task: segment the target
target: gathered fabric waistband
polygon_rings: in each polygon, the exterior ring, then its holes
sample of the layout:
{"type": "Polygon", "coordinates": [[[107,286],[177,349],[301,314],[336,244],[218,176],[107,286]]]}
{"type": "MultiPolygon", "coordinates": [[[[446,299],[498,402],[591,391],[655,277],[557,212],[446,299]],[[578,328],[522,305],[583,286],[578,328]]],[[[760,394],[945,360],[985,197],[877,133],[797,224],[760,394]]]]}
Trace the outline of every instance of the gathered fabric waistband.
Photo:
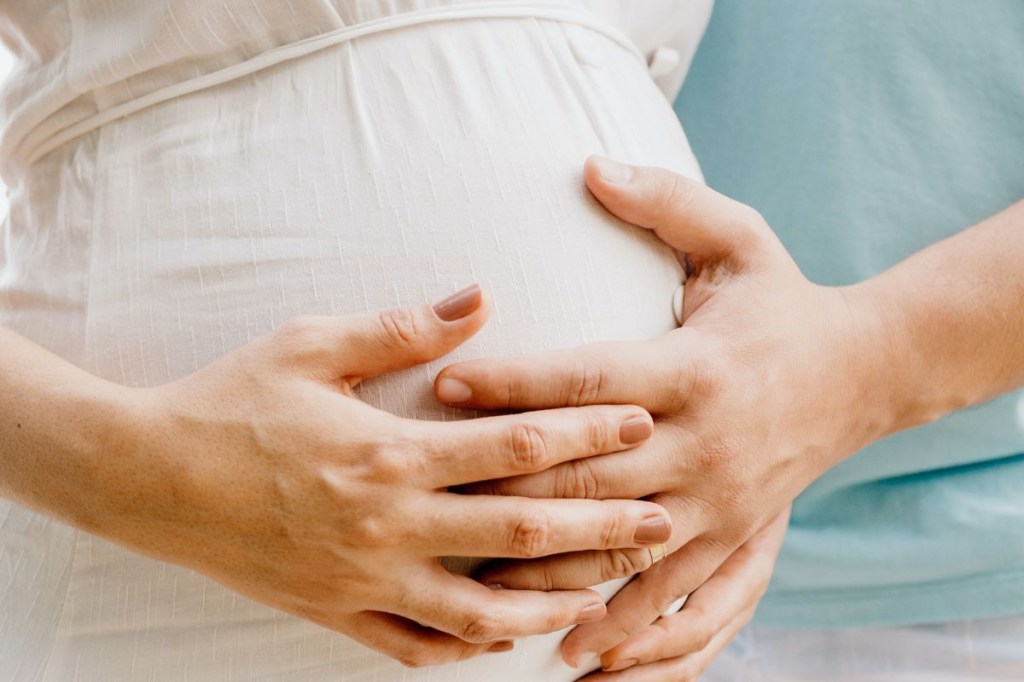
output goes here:
{"type": "Polygon", "coordinates": [[[576,5],[537,1],[492,1],[428,7],[373,19],[270,49],[252,57],[220,69],[165,86],[102,110],[55,131],[41,128],[32,131],[4,158],[4,177],[26,169],[43,156],[64,144],[118,119],[165,101],[230,81],[289,60],[300,58],[323,49],[366,36],[422,24],[469,19],[484,19],[531,18],[572,23],[599,32],[644,62],[644,56],[630,38],[596,14],[576,5]]]}

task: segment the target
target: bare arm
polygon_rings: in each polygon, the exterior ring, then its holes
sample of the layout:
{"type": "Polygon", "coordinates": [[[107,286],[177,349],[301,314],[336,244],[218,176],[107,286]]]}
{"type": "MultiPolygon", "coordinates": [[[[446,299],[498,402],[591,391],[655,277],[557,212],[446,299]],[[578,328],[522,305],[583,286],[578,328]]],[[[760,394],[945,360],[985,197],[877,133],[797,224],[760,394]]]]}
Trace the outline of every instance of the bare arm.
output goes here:
{"type": "Polygon", "coordinates": [[[118,435],[129,432],[131,390],[115,386],[90,375],[7,329],[0,328],[0,484],[0,496],[6,497],[80,527],[90,528],[94,523],[90,510],[101,504],[99,489],[90,489],[89,481],[98,461],[113,448],[118,435]]]}
{"type": "Polygon", "coordinates": [[[646,440],[653,428],[649,414],[635,406],[601,406],[444,423],[401,419],[360,402],[351,388],[362,379],[439,358],[474,334],[485,322],[489,306],[479,287],[471,287],[439,304],[353,316],[297,319],[175,383],[131,390],[94,378],[9,331],[0,332],[0,493],[148,556],[188,566],[249,597],[343,633],[411,665],[440,663],[510,648],[512,638],[545,632],[604,617],[604,601],[591,590],[551,591],[491,590],[468,578],[448,573],[437,560],[441,556],[530,557],[589,548],[638,547],[667,539],[671,525],[664,509],[644,501],[518,500],[450,494],[448,486],[538,471],[577,456],[622,451],[646,440]]]}
{"type": "Polygon", "coordinates": [[[878,316],[876,349],[862,350],[891,398],[892,432],[934,420],[959,408],[975,405],[1024,384],[1024,200],[975,226],[927,248],[880,275],[850,289],[851,296],[866,299],[878,316]]]}
{"type": "MultiPolygon", "coordinates": [[[[616,596],[605,621],[576,628],[562,644],[566,661],[581,662],[587,652],[605,652],[651,623],[676,598],[693,592],[739,547],[824,472],[876,440],[1024,385],[1024,201],[974,227],[920,252],[881,275],[851,287],[825,287],[808,282],[759,213],[681,176],[659,169],[627,167],[593,158],[584,171],[591,191],[614,215],[656,232],[662,240],[688,255],[695,269],[686,284],[682,327],[649,341],[603,344],[518,358],[475,360],[447,367],[438,377],[437,396],[454,404],[480,408],[538,408],[585,403],[636,403],[657,416],[654,437],[624,460],[603,458],[484,486],[495,493],[539,496],[650,497],[674,514],[673,555],[643,573],[616,596]]],[[[615,577],[624,566],[645,566],[645,553],[625,550],[535,561],[498,563],[485,578],[509,586],[590,584],[615,577]]]]}

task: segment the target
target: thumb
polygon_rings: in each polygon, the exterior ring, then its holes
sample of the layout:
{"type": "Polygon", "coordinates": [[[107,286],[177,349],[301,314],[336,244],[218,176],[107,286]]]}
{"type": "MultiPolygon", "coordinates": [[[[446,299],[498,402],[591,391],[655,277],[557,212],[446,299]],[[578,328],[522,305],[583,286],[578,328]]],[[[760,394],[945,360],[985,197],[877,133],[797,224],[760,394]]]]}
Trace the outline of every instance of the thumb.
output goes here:
{"type": "Polygon", "coordinates": [[[775,239],[758,211],[718,193],[701,183],[665,169],[627,165],[602,156],[590,156],[585,163],[584,174],[588,188],[609,211],[627,222],[653,230],[665,243],[699,261],[718,261],[727,259],[743,263],[775,239]]]}
{"type": "Polygon", "coordinates": [[[490,309],[489,298],[478,284],[474,284],[432,305],[397,308],[350,316],[299,318],[288,325],[283,332],[288,351],[320,375],[327,368],[333,380],[342,377],[358,380],[414,366],[443,356],[473,336],[486,322],[490,309]]]}

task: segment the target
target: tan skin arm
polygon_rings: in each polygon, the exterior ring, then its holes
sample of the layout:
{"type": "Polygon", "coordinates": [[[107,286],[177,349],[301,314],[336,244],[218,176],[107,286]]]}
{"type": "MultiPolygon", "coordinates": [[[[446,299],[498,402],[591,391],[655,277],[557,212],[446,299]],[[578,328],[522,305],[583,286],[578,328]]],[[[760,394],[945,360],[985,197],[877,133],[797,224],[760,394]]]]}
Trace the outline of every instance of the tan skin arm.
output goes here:
{"type": "Polygon", "coordinates": [[[588,589],[546,592],[491,589],[442,568],[440,556],[498,556],[526,558],[586,548],[641,547],[668,539],[671,521],[659,505],[643,501],[531,500],[453,494],[447,487],[484,479],[533,472],[579,457],[622,451],[636,446],[652,433],[651,417],[640,407],[620,405],[565,409],[447,423],[401,419],[360,402],[352,389],[359,380],[441,357],[473,335],[486,321],[490,305],[479,287],[471,287],[438,304],[345,317],[299,318],[183,379],[161,387],[130,389],[97,379],[10,331],[0,330],[0,494],[154,558],[188,566],[253,599],[343,633],[412,666],[442,663],[512,648],[512,640],[602,618],[607,610],[600,596],[588,589]]]}
{"type": "MultiPolygon", "coordinates": [[[[447,367],[439,376],[435,388],[440,399],[465,407],[531,409],[580,404],[634,403],[656,416],[654,437],[624,459],[600,458],[562,465],[548,472],[470,487],[500,494],[539,496],[648,497],[671,510],[675,531],[668,548],[677,553],[641,574],[615,597],[604,622],[577,627],[563,642],[563,657],[575,665],[600,652],[606,666],[618,665],[627,646],[608,652],[648,626],[678,597],[692,593],[817,477],[874,441],[1024,385],[1024,202],[1019,202],[974,227],[930,247],[868,281],[849,287],[825,287],[808,282],[759,213],[702,185],[665,170],[630,167],[593,157],[584,169],[588,187],[608,210],[628,222],[655,231],[662,240],[690,257],[695,270],[687,282],[683,327],[643,342],[599,344],[576,349],[513,358],[476,360],[447,367]]],[[[568,587],[598,583],[649,564],[646,551],[615,550],[520,562],[499,562],[481,577],[508,586],[568,587]]],[[[732,619],[721,613],[706,622],[726,626],[732,619]]]]}

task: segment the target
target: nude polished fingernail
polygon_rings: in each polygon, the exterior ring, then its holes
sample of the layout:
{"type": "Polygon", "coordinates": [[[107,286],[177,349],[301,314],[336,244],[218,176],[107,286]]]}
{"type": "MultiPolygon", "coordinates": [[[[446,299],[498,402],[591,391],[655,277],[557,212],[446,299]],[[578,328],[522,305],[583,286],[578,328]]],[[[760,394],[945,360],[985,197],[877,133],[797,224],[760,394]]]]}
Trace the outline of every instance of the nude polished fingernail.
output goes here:
{"type": "Polygon", "coordinates": [[[647,417],[643,416],[634,416],[625,420],[620,424],[619,435],[619,440],[624,444],[634,444],[643,441],[650,437],[653,432],[653,425],[647,417]]]}
{"type": "Polygon", "coordinates": [[[453,321],[463,318],[478,309],[482,301],[482,290],[479,284],[473,284],[436,303],[433,307],[435,313],[442,321],[453,321]]]}
{"type": "Polygon", "coordinates": [[[436,389],[436,394],[439,400],[445,403],[460,403],[468,401],[472,396],[472,390],[468,385],[459,380],[445,377],[438,382],[436,389]]]}
{"type": "Polygon", "coordinates": [[[488,653],[501,653],[513,650],[514,648],[514,641],[500,641],[489,646],[487,650],[488,653]]]}
{"type": "Polygon", "coordinates": [[[598,170],[600,176],[606,183],[613,184],[620,184],[628,182],[631,178],[633,174],[632,168],[627,165],[603,156],[593,156],[591,162],[598,170]]]}
{"type": "Polygon", "coordinates": [[[624,659],[619,661],[617,661],[608,667],[602,668],[607,672],[617,672],[634,666],[638,663],[638,659],[624,659]]]}
{"type": "Polygon", "coordinates": [[[634,542],[639,543],[663,543],[668,541],[671,535],[671,526],[667,518],[661,515],[646,517],[636,528],[634,536],[634,542]]]}
{"type": "Polygon", "coordinates": [[[593,604],[586,607],[580,612],[575,622],[578,624],[597,621],[603,619],[607,613],[607,606],[603,603],[598,604],[593,604]]]}

